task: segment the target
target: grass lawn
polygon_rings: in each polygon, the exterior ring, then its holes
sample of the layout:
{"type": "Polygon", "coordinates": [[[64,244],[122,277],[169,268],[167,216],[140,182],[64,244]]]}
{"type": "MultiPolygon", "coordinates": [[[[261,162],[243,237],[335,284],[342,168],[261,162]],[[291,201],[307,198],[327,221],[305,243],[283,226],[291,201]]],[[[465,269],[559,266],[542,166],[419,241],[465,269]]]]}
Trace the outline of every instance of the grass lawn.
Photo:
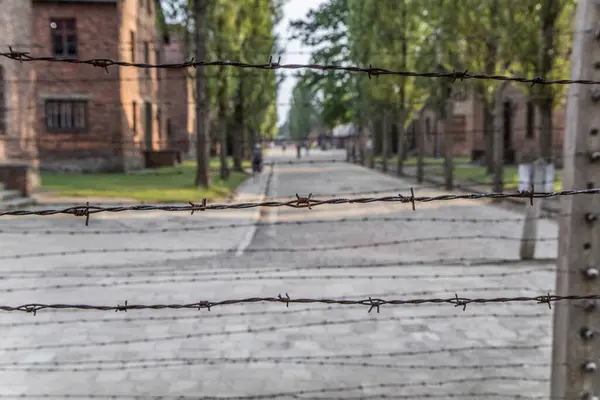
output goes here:
{"type": "MultiPolygon", "coordinates": [[[[185,161],[182,165],[155,169],[151,174],[98,173],[86,174],[63,174],[41,173],[42,190],[53,191],[55,196],[82,197],[129,198],[140,201],[153,202],[196,202],[204,198],[208,200],[225,198],[246,179],[247,174],[238,172],[231,172],[229,179],[225,181],[219,180],[219,159],[212,159],[210,163],[212,174],[213,186],[208,189],[198,189],[194,186],[196,161],[185,161]]],[[[250,167],[250,162],[245,162],[243,167],[250,167]]]]}
{"type": "MultiPolygon", "coordinates": [[[[454,171],[454,179],[458,181],[470,181],[485,185],[493,185],[493,175],[486,175],[486,167],[482,166],[477,166],[459,167],[455,166],[454,171]]],[[[506,189],[518,189],[518,185],[519,179],[517,166],[504,166],[504,180],[506,189]]],[[[443,165],[434,165],[436,166],[427,167],[425,171],[425,175],[432,175],[443,176],[444,172],[443,165]]],[[[554,190],[557,191],[562,190],[562,178],[561,173],[559,170],[555,177],[554,190]]]]}

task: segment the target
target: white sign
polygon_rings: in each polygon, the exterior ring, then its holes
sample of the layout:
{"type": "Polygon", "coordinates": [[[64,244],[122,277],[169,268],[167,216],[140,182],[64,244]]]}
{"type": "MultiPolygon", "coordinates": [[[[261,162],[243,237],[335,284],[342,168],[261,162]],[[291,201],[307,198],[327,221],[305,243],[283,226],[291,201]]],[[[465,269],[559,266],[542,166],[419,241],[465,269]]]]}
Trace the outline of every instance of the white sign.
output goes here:
{"type": "Polygon", "coordinates": [[[532,168],[532,164],[520,164],[518,168],[518,180],[519,178],[518,189],[519,191],[530,190],[531,188],[532,168]]]}
{"type": "Polygon", "coordinates": [[[555,169],[553,164],[547,164],[539,162],[539,161],[533,164],[520,164],[518,169],[519,183],[518,187],[520,191],[531,189],[532,179],[534,184],[536,192],[554,192],[555,169]],[[537,167],[538,171],[534,171],[534,166],[537,167]],[[539,172],[540,168],[542,173],[535,174],[535,172],[539,172]]]}

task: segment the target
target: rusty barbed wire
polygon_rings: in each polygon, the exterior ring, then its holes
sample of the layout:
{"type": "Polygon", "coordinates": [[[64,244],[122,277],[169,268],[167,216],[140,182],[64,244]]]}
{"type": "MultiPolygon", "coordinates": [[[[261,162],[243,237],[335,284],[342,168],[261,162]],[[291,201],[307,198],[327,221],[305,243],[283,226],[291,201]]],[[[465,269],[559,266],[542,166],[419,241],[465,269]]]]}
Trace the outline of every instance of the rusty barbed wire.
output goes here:
{"type": "Polygon", "coordinates": [[[515,370],[523,368],[546,368],[556,364],[546,362],[536,363],[523,363],[469,364],[442,364],[434,365],[412,364],[382,363],[359,361],[354,362],[322,360],[297,360],[292,357],[222,357],[218,358],[202,357],[174,357],[119,360],[92,360],[57,362],[59,361],[26,363],[17,362],[0,364],[0,371],[43,372],[71,372],[126,371],[138,369],[146,369],[172,367],[192,366],[201,367],[227,364],[240,365],[266,363],[278,365],[287,364],[287,365],[353,367],[402,370],[413,371],[425,370],[430,371],[484,371],[490,369],[499,370],[506,369],[515,370]]]}
{"type": "Polygon", "coordinates": [[[17,311],[35,314],[39,311],[46,309],[69,309],[103,311],[156,310],[170,309],[174,310],[187,309],[206,310],[216,307],[250,303],[284,303],[288,308],[290,304],[333,304],[345,306],[366,306],[370,314],[374,309],[378,314],[381,306],[417,305],[426,304],[449,304],[464,309],[471,304],[504,303],[528,303],[545,304],[551,308],[551,303],[560,301],[575,300],[600,300],[600,294],[584,295],[569,295],[563,296],[547,294],[548,295],[485,298],[471,298],[455,296],[448,298],[430,298],[396,299],[387,300],[380,298],[355,299],[313,298],[291,298],[286,292],[285,296],[279,295],[275,297],[254,297],[216,301],[201,301],[192,303],[170,304],[130,304],[126,301],[123,305],[117,305],[113,306],[105,305],[79,304],[48,304],[34,303],[17,306],[0,305],[0,311],[6,311],[10,312],[17,311]]]}
{"type": "MultiPolygon", "coordinates": [[[[9,328],[15,328],[37,326],[78,324],[95,323],[113,323],[122,322],[126,323],[146,321],[197,321],[200,317],[196,313],[188,315],[150,316],[141,317],[137,316],[133,317],[97,318],[83,318],[39,321],[13,322],[0,323],[0,327],[9,328]]],[[[325,312],[339,309],[339,307],[330,305],[323,307],[310,307],[294,309],[283,309],[233,312],[225,313],[210,313],[201,316],[202,320],[215,318],[261,316],[282,315],[294,315],[317,310],[325,312]]],[[[529,287],[483,287],[481,288],[467,288],[455,289],[455,291],[466,292],[496,292],[509,291],[535,291],[546,292],[548,291],[529,287]]],[[[547,316],[545,313],[503,314],[492,313],[480,314],[461,314],[461,317],[468,318],[490,317],[503,318],[535,318],[547,316]]],[[[447,294],[451,290],[437,291],[420,291],[400,293],[395,291],[376,294],[372,294],[371,297],[396,296],[434,295],[447,294]]],[[[418,320],[433,320],[454,318],[450,316],[436,314],[428,315],[393,317],[403,321],[418,320]]],[[[342,296],[341,299],[348,297],[342,296]]],[[[45,310],[49,312],[53,310],[45,310]]]]}
{"type": "MultiPolygon", "coordinates": [[[[369,204],[378,202],[411,204],[414,211],[416,203],[425,202],[463,200],[499,199],[514,198],[522,198],[529,199],[532,204],[534,199],[587,194],[600,194],[600,188],[587,189],[567,190],[552,192],[520,191],[512,193],[493,193],[446,194],[434,196],[415,196],[413,189],[410,196],[405,196],[401,194],[394,196],[353,198],[334,198],[319,200],[312,197],[312,193],[305,197],[297,195],[297,199],[283,202],[275,201],[237,203],[233,204],[202,204],[192,202],[187,206],[161,205],[143,205],[106,207],[89,205],[68,207],[61,209],[31,210],[13,210],[0,212],[0,216],[45,216],[61,214],[68,214],[78,216],[86,216],[104,212],[113,213],[131,211],[157,211],[180,212],[190,212],[214,210],[243,209],[262,207],[270,208],[275,207],[308,208],[325,205],[369,204]]],[[[202,201],[206,203],[206,199],[202,201]]]]}
{"type": "MultiPolygon", "coordinates": [[[[244,250],[245,253],[290,253],[313,252],[347,250],[373,248],[428,242],[454,241],[467,240],[487,240],[522,241],[522,237],[514,237],[502,235],[490,235],[476,234],[478,235],[447,236],[416,238],[379,242],[373,242],[324,246],[294,247],[250,248],[244,250]]],[[[123,253],[150,253],[173,254],[205,252],[210,253],[237,253],[239,248],[207,248],[197,247],[178,249],[164,249],[152,247],[145,248],[110,248],[69,250],[52,252],[41,252],[25,254],[4,255],[0,255],[0,260],[8,260],[45,257],[90,254],[123,253]]],[[[559,237],[541,237],[530,239],[528,241],[541,242],[550,242],[557,241],[559,237]]]]}
{"type": "MultiPolygon", "coordinates": [[[[189,399],[200,400],[257,400],[283,398],[290,397],[300,399],[326,399],[330,400],[339,397],[305,397],[305,395],[328,394],[342,392],[350,392],[377,389],[392,389],[430,387],[441,387],[451,385],[459,385],[471,382],[514,382],[549,383],[549,378],[517,376],[498,376],[491,376],[459,378],[436,381],[422,381],[399,383],[387,383],[365,384],[341,387],[329,387],[318,389],[310,389],[263,394],[232,396],[192,396],[162,395],[158,396],[152,395],[87,394],[83,395],[71,393],[67,394],[22,394],[17,395],[11,394],[0,394],[0,398],[59,398],[59,399],[80,397],[96,399],[112,399],[119,398],[133,400],[142,400],[146,399],[161,400],[173,399],[178,400],[185,400],[189,399]]],[[[366,395],[368,399],[375,398],[385,399],[390,398],[398,398],[396,394],[391,397],[386,394],[377,394],[373,395],[366,395]]],[[[514,399],[535,399],[540,398],[517,394],[518,395],[508,395],[514,399]]],[[[415,395],[400,395],[400,398],[415,398],[415,395]]],[[[345,394],[341,399],[349,399],[345,394]]],[[[360,398],[365,398],[364,392],[360,398]]],[[[501,396],[506,398],[506,393],[501,396]]],[[[444,394],[446,398],[451,396],[444,394]]]]}
{"type": "Polygon", "coordinates": [[[265,276],[258,273],[249,275],[239,274],[224,276],[213,276],[198,278],[192,277],[196,274],[200,275],[203,273],[194,273],[174,278],[161,279],[117,280],[106,282],[85,282],[57,284],[44,286],[38,285],[27,287],[12,287],[0,288],[0,293],[9,293],[90,288],[94,287],[111,288],[122,286],[150,285],[172,283],[184,284],[218,282],[222,283],[226,282],[273,281],[288,281],[343,280],[353,280],[362,279],[371,281],[376,280],[404,280],[408,279],[471,278],[502,277],[528,276],[540,273],[567,274],[583,274],[585,270],[579,271],[557,270],[556,267],[538,267],[507,272],[447,273],[423,274],[395,274],[375,275],[371,274],[319,275],[269,275],[265,276]]]}
{"type": "MultiPolygon", "coordinates": [[[[455,399],[474,398],[478,399],[489,398],[497,398],[519,400],[549,400],[547,396],[538,395],[510,394],[495,392],[476,392],[472,392],[435,394],[430,392],[401,395],[397,394],[390,395],[386,394],[362,395],[359,397],[346,395],[342,397],[307,397],[294,394],[290,397],[297,399],[310,400],[367,400],[384,399],[389,400],[393,399],[397,400],[418,399],[443,399],[450,398],[455,399]]],[[[266,398],[259,395],[255,395],[251,397],[221,397],[175,396],[168,395],[164,396],[158,396],[102,394],[89,394],[85,395],[77,394],[48,394],[34,395],[24,394],[18,395],[4,394],[0,394],[0,398],[10,398],[14,399],[25,398],[38,398],[51,399],[56,398],[61,399],[68,398],[113,399],[121,398],[131,400],[141,400],[145,399],[158,400],[257,400],[266,398]]],[[[552,400],[567,400],[566,398],[558,397],[552,397],[552,400]]]]}
{"type": "MultiPolygon", "coordinates": [[[[135,268],[132,272],[128,266],[96,266],[83,268],[92,272],[39,269],[35,270],[11,269],[1,271],[5,275],[0,277],[0,282],[5,282],[10,280],[39,279],[51,278],[55,279],[70,278],[113,278],[156,277],[175,276],[180,278],[187,277],[208,277],[212,276],[230,278],[234,276],[241,276],[245,278],[250,278],[268,273],[287,273],[301,271],[344,270],[356,268],[363,269],[399,268],[429,265],[427,266],[446,267],[459,266],[463,268],[496,267],[525,263],[519,259],[477,258],[464,257],[455,259],[438,259],[405,261],[397,261],[378,263],[368,263],[325,265],[314,265],[282,267],[260,268],[253,270],[243,269],[232,267],[225,269],[219,265],[202,266],[202,270],[198,271],[198,266],[194,265],[189,267],[152,267],[148,269],[135,268]],[[96,272],[98,270],[121,270],[125,268],[125,272],[108,273],[96,272]]],[[[527,264],[538,263],[555,263],[555,258],[537,258],[525,261],[527,264]]]]}
{"type": "MultiPolygon", "coordinates": [[[[325,320],[306,322],[291,324],[271,325],[256,327],[250,326],[243,328],[224,330],[220,329],[211,331],[197,332],[191,335],[196,339],[223,336],[227,337],[239,335],[255,335],[263,333],[271,333],[291,329],[305,329],[337,326],[376,323],[378,324],[417,320],[419,316],[393,316],[382,318],[358,318],[339,320],[325,320]]],[[[546,318],[551,317],[551,313],[533,313],[511,314],[482,313],[478,314],[466,314],[465,318],[474,320],[495,317],[507,319],[522,319],[530,321],[536,318],[546,318]]],[[[457,318],[460,314],[453,314],[451,315],[425,315],[425,320],[447,320],[457,318]]],[[[147,338],[147,342],[165,341],[189,338],[187,335],[176,335],[167,337],[156,338],[147,338]]],[[[114,344],[110,341],[104,342],[96,342],[92,345],[104,346],[114,344]]],[[[77,342],[66,347],[79,347],[77,342]]],[[[335,357],[341,357],[337,353],[335,357]]],[[[460,319],[464,316],[460,315],[460,319]]],[[[139,339],[131,339],[135,341],[139,339]]]]}
{"type": "Polygon", "coordinates": [[[289,221],[289,220],[266,222],[236,223],[199,226],[195,222],[193,226],[178,226],[187,222],[186,220],[179,222],[177,227],[168,228],[144,229],[122,229],[90,230],[86,229],[72,230],[31,229],[27,230],[15,229],[0,229],[0,234],[31,235],[91,235],[114,234],[157,234],[171,232],[188,232],[209,231],[250,227],[283,226],[301,226],[306,225],[359,223],[382,222],[403,222],[410,223],[414,222],[455,223],[467,224],[492,223],[496,224],[522,222],[528,220],[552,220],[556,217],[570,215],[565,213],[558,215],[543,213],[538,217],[532,218],[528,217],[484,218],[458,218],[436,217],[377,217],[367,216],[358,218],[352,217],[337,219],[325,219],[289,221]]]}
{"type": "Polygon", "coordinates": [[[146,69],[162,69],[203,68],[212,66],[267,70],[291,70],[306,69],[326,71],[334,71],[350,73],[366,73],[369,78],[389,75],[393,76],[439,78],[451,79],[452,81],[473,79],[478,80],[486,80],[507,81],[533,84],[552,85],[578,84],[591,85],[598,85],[600,81],[590,80],[579,80],[563,79],[553,80],[542,77],[528,78],[513,76],[494,75],[477,73],[469,73],[468,70],[447,72],[442,73],[438,72],[396,71],[371,66],[367,68],[362,67],[333,65],[309,64],[281,64],[279,60],[275,61],[271,58],[265,64],[255,64],[236,61],[227,61],[223,60],[213,61],[197,61],[193,58],[188,61],[180,63],[162,63],[158,64],[127,62],[105,58],[79,59],[69,58],[31,56],[30,52],[14,51],[9,47],[9,52],[1,52],[0,56],[20,62],[52,62],[74,64],[84,64],[102,68],[109,74],[108,68],[112,66],[131,67],[146,69]]]}

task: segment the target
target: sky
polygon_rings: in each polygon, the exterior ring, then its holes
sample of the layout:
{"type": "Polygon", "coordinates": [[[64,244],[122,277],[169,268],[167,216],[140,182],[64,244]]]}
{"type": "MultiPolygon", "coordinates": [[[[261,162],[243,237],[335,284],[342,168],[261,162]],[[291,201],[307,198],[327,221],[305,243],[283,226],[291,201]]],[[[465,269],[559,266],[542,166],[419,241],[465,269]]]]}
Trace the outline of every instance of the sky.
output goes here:
{"type": "MultiPolygon", "coordinates": [[[[311,47],[302,45],[298,40],[294,40],[288,41],[284,40],[292,34],[289,28],[289,22],[296,19],[303,18],[310,9],[315,8],[327,0],[288,0],[284,7],[284,17],[275,30],[282,38],[281,43],[285,50],[281,60],[281,64],[287,63],[304,64],[309,62],[311,47]]],[[[282,71],[286,73],[286,78],[279,87],[278,92],[278,115],[279,125],[284,124],[288,111],[295,80],[292,76],[293,71],[282,71]]]]}

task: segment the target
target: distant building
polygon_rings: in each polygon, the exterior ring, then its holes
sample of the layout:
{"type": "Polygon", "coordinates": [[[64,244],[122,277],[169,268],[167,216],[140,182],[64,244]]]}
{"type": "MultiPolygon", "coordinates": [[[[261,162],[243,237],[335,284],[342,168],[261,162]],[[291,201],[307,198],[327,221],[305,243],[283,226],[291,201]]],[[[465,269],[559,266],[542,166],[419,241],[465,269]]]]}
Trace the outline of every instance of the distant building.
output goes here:
{"type": "Polygon", "coordinates": [[[339,125],[333,128],[331,136],[334,147],[340,149],[345,149],[347,145],[349,140],[351,140],[356,134],[356,129],[355,125],[351,124],[346,124],[342,125],[339,125]]]}

